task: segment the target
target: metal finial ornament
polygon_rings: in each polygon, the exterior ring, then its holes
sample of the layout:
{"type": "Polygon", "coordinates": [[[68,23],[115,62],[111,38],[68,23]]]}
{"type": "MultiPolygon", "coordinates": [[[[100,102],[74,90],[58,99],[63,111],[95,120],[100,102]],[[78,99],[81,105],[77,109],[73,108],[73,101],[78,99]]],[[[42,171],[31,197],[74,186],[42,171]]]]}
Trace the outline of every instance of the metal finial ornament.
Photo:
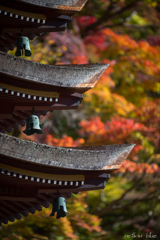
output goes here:
{"type": "Polygon", "coordinates": [[[19,56],[23,55],[23,50],[25,50],[25,56],[31,56],[32,52],[31,54],[30,44],[29,46],[29,41],[28,37],[22,36],[18,38],[17,41],[17,49],[15,55],[17,56],[19,56]]]}
{"type": "Polygon", "coordinates": [[[41,134],[43,133],[42,128],[43,128],[43,124],[39,124],[39,119],[37,115],[32,115],[28,117],[27,116],[26,123],[26,128],[23,132],[27,135],[29,136],[35,134],[33,133],[41,134]]]}
{"type": "Polygon", "coordinates": [[[65,217],[66,215],[66,213],[69,213],[67,211],[65,199],[60,193],[58,197],[53,199],[52,208],[52,214],[51,212],[50,216],[54,216],[57,211],[57,215],[56,218],[58,219],[62,217],[65,217]]]}

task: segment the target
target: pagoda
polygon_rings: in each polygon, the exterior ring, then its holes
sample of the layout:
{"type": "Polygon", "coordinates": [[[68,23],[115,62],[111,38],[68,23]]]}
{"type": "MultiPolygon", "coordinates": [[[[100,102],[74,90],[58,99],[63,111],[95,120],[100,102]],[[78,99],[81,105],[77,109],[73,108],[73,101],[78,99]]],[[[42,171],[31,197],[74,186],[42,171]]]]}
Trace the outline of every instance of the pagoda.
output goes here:
{"type": "MultiPolygon", "coordinates": [[[[100,77],[109,65],[105,64],[63,65],[58,65],[54,66],[37,63],[15,56],[7,54],[7,50],[13,50],[17,43],[18,38],[24,34],[29,40],[45,32],[61,31],[65,30],[70,20],[72,15],[81,10],[87,0],[26,0],[4,1],[2,0],[0,4],[0,104],[0,216],[0,222],[7,225],[8,221],[12,222],[16,219],[21,219],[21,215],[26,216],[30,213],[34,214],[36,210],[41,211],[43,207],[49,207],[49,203],[56,204],[55,200],[58,199],[64,200],[70,197],[72,192],[76,194],[81,191],[86,191],[99,189],[103,189],[109,179],[112,172],[118,169],[131,151],[135,144],[128,144],[105,146],[60,147],[55,147],[24,140],[5,134],[5,132],[12,132],[12,129],[18,129],[19,125],[24,126],[26,118],[30,117],[34,111],[34,116],[46,115],[47,111],[70,109],[77,109],[83,98],[83,93],[94,87],[100,77]]],[[[57,211],[55,205],[51,217],[57,212],[57,218],[66,216],[67,209],[63,203],[57,211]]]]}
{"type": "Polygon", "coordinates": [[[45,115],[48,111],[70,109],[77,109],[83,98],[83,93],[91,88],[95,85],[99,78],[108,66],[108,64],[78,65],[58,65],[54,66],[37,63],[2,52],[0,52],[0,106],[1,104],[0,113],[0,132],[11,132],[13,128],[19,128],[19,125],[24,126],[26,118],[32,114],[32,108],[39,115],[45,115]]]}
{"type": "Polygon", "coordinates": [[[16,45],[17,47],[17,40],[21,35],[23,29],[23,34],[29,38],[30,40],[37,36],[41,35],[46,32],[51,32],[64,31],[71,20],[72,15],[76,13],[82,9],[87,0],[11,0],[5,1],[7,0],[1,0],[0,3],[0,51],[4,51],[13,50],[16,45]]]}

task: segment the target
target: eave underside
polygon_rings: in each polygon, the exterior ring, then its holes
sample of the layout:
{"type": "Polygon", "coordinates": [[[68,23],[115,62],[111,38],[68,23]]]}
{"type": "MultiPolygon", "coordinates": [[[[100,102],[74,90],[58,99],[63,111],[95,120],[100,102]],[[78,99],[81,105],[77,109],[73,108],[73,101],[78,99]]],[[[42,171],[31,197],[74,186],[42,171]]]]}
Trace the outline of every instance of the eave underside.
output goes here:
{"type": "Polygon", "coordinates": [[[54,66],[42,64],[30,61],[0,52],[0,102],[1,106],[0,113],[0,132],[11,132],[13,128],[18,129],[19,125],[24,126],[26,117],[32,115],[33,109],[38,116],[45,115],[49,111],[71,109],[77,109],[83,98],[82,93],[94,87],[102,74],[108,66],[108,64],[103,64],[99,65],[95,64],[89,65],[90,64],[82,65],[60,65],[54,66]]]}
{"type": "Polygon", "coordinates": [[[77,109],[79,105],[83,99],[83,95],[76,93],[62,93],[61,91],[57,92],[56,91],[52,92],[46,91],[34,91],[33,89],[29,95],[30,89],[27,93],[24,91],[21,92],[13,90],[10,90],[0,86],[0,104],[1,105],[0,112],[0,131],[3,132],[7,131],[8,132],[12,132],[12,129],[17,129],[21,126],[25,126],[25,121],[27,117],[33,114],[33,108],[35,114],[39,116],[48,114],[46,112],[57,110],[77,109]]]}
{"type": "Polygon", "coordinates": [[[49,203],[53,204],[52,203],[53,198],[57,197],[57,193],[59,193],[63,196],[67,198],[71,196],[71,193],[77,194],[80,191],[85,191],[103,189],[110,177],[110,174],[103,173],[100,171],[83,171],[70,169],[70,170],[67,169],[41,165],[34,163],[23,162],[23,161],[1,155],[0,156],[0,223],[7,224],[9,220],[12,222],[16,219],[21,219],[21,215],[27,217],[29,212],[30,213],[34,214],[36,210],[41,211],[42,207],[49,208],[49,203]]]}
{"type": "Polygon", "coordinates": [[[71,20],[71,16],[82,9],[86,1],[87,0],[83,0],[55,1],[44,1],[46,0],[38,1],[9,1],[1,0],[0,5],[0,51],[7,52],[8,50],[12,50],[16,47],[17,43],[17,39],[21,36],[23,30],[23,34],[31,40],[37,36],[39,36],[47,32],[54,32],[65,31],[68,25],[71,20]]]}
{"type": "Polygon", "coordinates": [[[41,211],[43,207],[49,207],[49,203],[56,197],[58,192],[65,197],[70,197],[72,193],[77,193],[80,191],[86,191],[99,189],[103,189],[110,177],[110,173],[119,168],[132,149],[134,144],[113,145],[108,146],[65,148],[59,147],[54,147],[42,144],[38,144],[33,142],[20,139],[4,134],[0,134],[0,204],[0,222],[6,224],[10,221],[12,222],[16,219],[20,219],[21,215],[26,216],[30,213],[34,214],[36,210],[41,211]]]}

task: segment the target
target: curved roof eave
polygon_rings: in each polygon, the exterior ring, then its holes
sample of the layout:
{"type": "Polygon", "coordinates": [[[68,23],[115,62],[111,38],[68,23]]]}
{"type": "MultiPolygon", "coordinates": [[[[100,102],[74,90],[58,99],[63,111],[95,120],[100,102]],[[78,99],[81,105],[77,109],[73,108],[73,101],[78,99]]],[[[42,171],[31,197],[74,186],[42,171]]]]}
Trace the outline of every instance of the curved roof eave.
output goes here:
{"type": "Polygon", "coordinates": [[[97,170],[118,169],[129,154],[133,148],[135,144],[130,144],[110,145],[90,147],[79,147],[81,148],[68,147],[70,148],[50,146],[45,144],[41,144],[21,139],[11,136],[0,133],[0,155],[12,158],[37,164],[42,164],[44,168],[45,166],[56,167],[79,170],[92,170],[90,171],[97,170]]]}
{"type": "Polygon", "coordinates": [[[23,3],[24,3],[33,5],[41,7],[51,8],[58,9],[66,10],[79,11],[81,10],[87,1],[88,0],[38,0],[40,1],[34,0],[16,0],[23,3]]]}
{"type": "Polygon", "coordinates": [[[77,88],[83,88],[87,89],[93,88],[105,70],[108,68],[109,64],[95,64],[73,65],[48,65],[35,62],[31,61],[8,54],[0,52],[0,74],[4,74],[12,78],[24,81],[50,85],[58,87],[77,88]]]}

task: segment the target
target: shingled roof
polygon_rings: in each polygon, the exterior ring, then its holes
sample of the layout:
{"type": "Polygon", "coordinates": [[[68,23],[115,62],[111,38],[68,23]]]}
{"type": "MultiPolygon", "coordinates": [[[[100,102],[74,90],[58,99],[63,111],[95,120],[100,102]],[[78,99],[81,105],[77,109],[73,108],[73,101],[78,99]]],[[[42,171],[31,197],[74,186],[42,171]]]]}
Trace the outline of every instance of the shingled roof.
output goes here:
{"type": "Polygon", "coordinates": [[[27,3],[32,5],[41,6],[48,8],[60,9],[65,10],[80,11],[83,7],[87,1],[88,0],[38,0],[40,1],[32,0],[17,0],[18,3],[18,1],[20,2],[27,3]]]}
{"type": "MultiPolygon", "coordinates": [[[[25,82],[29,82],[41,84],[51,85],[55,87],[60,87],[71,88],[76,89],[76,92],[81,92],[81,93],[94,87],[100,77],[107,68],[108,68],[109,64],[90,64],[78,65],[74,64],[68,65],[48,65],[35,62],[31,61],[8,54],[0,52],[0,70],[1,82],[3,82],[3,74],[5,78],[5,82],[12,82],[17,80],[25,82]]],[[[37,85],[34,84],[33,87],[37,89],[37,85]]]]}
{"type": "Polygon", "coordinates": [[[1,131],[11,132],[13,128],[19,128],[19,125],[24,126],[26,117],[31,115],[33,108],[37,115],[45,115],[48,111],[70,109],[77,109],[83,98],[82,93],[94,87],[103,72],[108,68],[109,64],[63,65],[58,65],[54,66],[42,64],[30,61],[1,52],[0,53],[0,106],[1,104],[0,113],[0,127],[1,131]]]}
{"type": "Polygon", "coordinates": [[[126,144],[114,145],[79,147],[73,148],[53,147],[44,144],[40,144],[33,142],[24,140],[4,134],[0,134],[0,154],[4,156],[10,157],[24,161],[34,162],[38,164],[44,164],[48,166],[67,168],[77,170],[81,169],[82,170],[106,170],[108,169],[115,170],[119,168],[132,149],[135,144],[126,144]]]}
{"type": "Polygon", "coordinates": [[[27,216],[29,211],[30,212],[34,213],[36,209],[40,211],[42,206],[47,207],[52,203],[52,199],[57,196],[57,190],[65,197],[70,197],[70,193],[76,193],[80,191],[103,189],[110,177],[110,173],[119,168],[134,146],[134,144],[128,144],[104,146],[67,148],[61,147],[55,147],[24,140],[3,134],[0,134],[0,187],[1,191],[0,200],[0,222],[7,224],[8,220],[13,222],[15,218],[20,219],[22,215],[27,216]],[[5,211],[7,204],[7,212],[5,211]]]}

